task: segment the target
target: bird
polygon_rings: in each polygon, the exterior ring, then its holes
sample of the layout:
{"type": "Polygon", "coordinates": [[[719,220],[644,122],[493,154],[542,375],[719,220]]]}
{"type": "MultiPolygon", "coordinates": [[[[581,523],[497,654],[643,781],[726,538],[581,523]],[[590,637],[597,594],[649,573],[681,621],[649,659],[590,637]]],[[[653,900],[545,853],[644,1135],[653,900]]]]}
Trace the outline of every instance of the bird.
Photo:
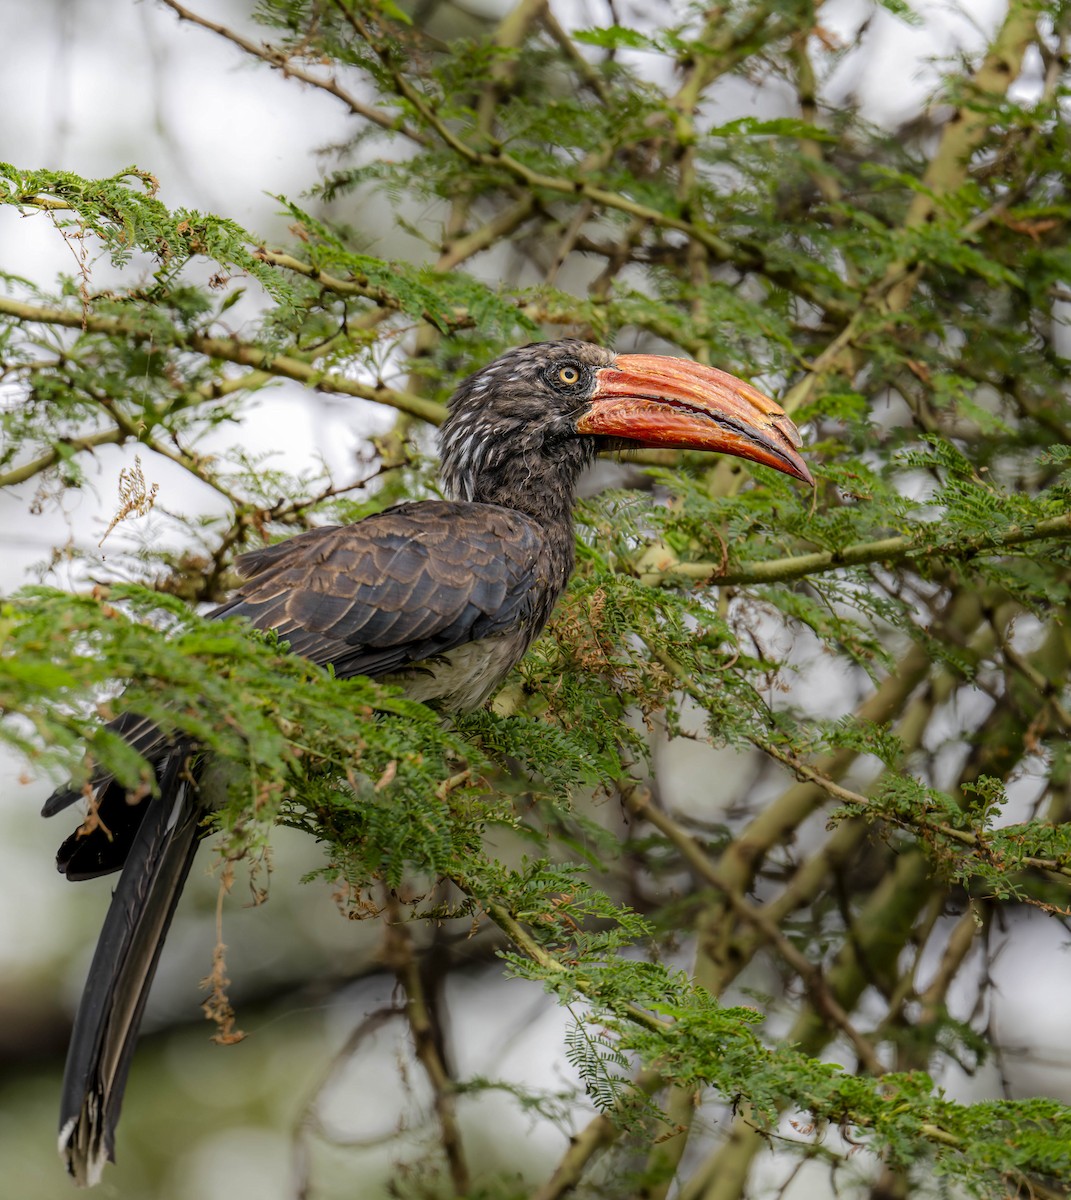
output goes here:
{"type": "MultiPolygon", "coordinates": [[[[402,503],[349,525],[315,527],[236,559],[241,584],[208,618],[241,618],[342,679],[360,674],[400,684],[410,698],[437,706],[445,714],[475,709],[488,700],[544,627],[572,572],[575,548],[573,512],[579,478],[600,450],[645,447],[708,450],[751,460],[813,486],[796,427],[777,404],[749,384],[719,369],[672,356],[616,353],[595,343],[569,339],[514,348],[463,381],[455,391],[439,434],[442,498],[402,503]]],[[[77,1185],[94,1185],[115,1155],[115,1135],[138,1030],[164,939],[210,813],[205,763],[189,742],[128,711],[110,726],[152,765],[157,785],[149,793],[132,795],[106,774],[92,779],[91,819],[64,841],[57,855],[58,870],[74,881],[120,871],[72,1029],[61,1097],[59,1151],[77,1185]]],[[[82,798],[83,788],[58,789],[43,806],[50,817],[82,798]]]]}

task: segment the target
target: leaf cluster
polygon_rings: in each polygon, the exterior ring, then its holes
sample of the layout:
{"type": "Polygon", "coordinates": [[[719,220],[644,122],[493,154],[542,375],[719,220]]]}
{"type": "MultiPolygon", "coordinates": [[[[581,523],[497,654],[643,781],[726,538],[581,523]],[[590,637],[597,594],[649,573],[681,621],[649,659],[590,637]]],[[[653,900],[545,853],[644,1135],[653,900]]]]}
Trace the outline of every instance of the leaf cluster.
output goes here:
{"type": "MultiPolygon", "coordinates": [[[[1071,1178],[1068,1110],[1048,1099],[955,1104],[941,1091],[941,1072],[963,1044],[990,1036],[949,1016],[946,996],[1005,908],[1026,907],[1041,920],[1067,913],[1069,807],[1069,408],[1066,312],[1071,251],[1064,5],[1012,3],[978,62],[953,64],[922,129],[880,130],[850,104],[823,105],[823,77],[847,54],[815,29],[813,4],[740,2],[568,31],[555,7],[523,4],[497,29],[440,38],[392,0],[265,0],[256,11],[268,43],[232,39],[252,57],[348,106],[353,135],[305,198],[277,198],[291,233],[275,245],[223,216],[167,206],[146,169],[90,181],[66,172],[0,166],[0,204],[50,226],[75,252],[75,274],[42,282],[0,273],[1,479],[37,511],[88,483],[87,462],[104,445],[142,455],[148,496],[155,462],[167,460],[217,501],[208,517],[187,517],[173,495],[140,519],[129,489],[108,537],[107,586],[90,593],[24,589],[0,608],[0,735],[38,768],[81,783],[106,770],[134,789],[154,786],[145,764],[101,722],[134,711],[230,764],[231,798],[218,817],[229,856],[260,847],[277,820],[317,837],[353,915],[368,915],[367,897],[449,881],[461,893],[424,914],[496,926],[509,972],[543,981],[574,1013],[565,1052],[612,1132],[656,1177],[704,1104],[730,1135],[711,1155],[711,1178],[745,1180],[764,1141],[843,1163],[830,1128],[870,1149],[884,1189],[902,1195],[934,1180],[984,1196],[1059,1194],[1071,1178]],[[754,379],[794,415],[818,483],[813,497],[779,475],[702,455],[648,455],[578,514],[578,570],[556,615],[494,707],[447,724],[386,686],[335,679],[236,625],[204,622],[186,606],[224,593],[242,548],[432,491],[429,437],[454,382],[516,342],[565,334],[697,358],[754,379]],[[393,409],[397,426],[344,474],[289,468],[241,447],[243,415],[269,385],[295,406],[368,403],[393,409]],[[380,191],[427,250],[410,263],[375,254],[361,201],[380,191]],[[731,999],[742,972],[763,964],[794,1017],[785,1037],[731,999]],[[707,746],[706,776],[683,798],[670,760],[683,744],[707,746]],[[785,113],[761,119],[731,98],[776,76],[785,113]],[[507,867],[486,849],[489,827],[521,836],[532,859],[507,867]],[[806,1114],[814,1135],[783,1137],[786,1113],[806,1114]],[[1012,809],[1028,780],[1038,781],[1028,819],[1012,809]],[[1035,59],[1043,68],[1036,87],[1008,86],[1035,59]],[[687,1113],[664,1144],[660,1112],[687,1113]],[[946,912],[965,922],[943,942],[946,912]],[[181,533],[178,553],[153,534],[181,533]]],[[[466,1082],[456,1079],[438,1095],[441,1114],[466,1082]]],[[[673,1162],[681,1190],[705,1188],[673,1162]]]]}

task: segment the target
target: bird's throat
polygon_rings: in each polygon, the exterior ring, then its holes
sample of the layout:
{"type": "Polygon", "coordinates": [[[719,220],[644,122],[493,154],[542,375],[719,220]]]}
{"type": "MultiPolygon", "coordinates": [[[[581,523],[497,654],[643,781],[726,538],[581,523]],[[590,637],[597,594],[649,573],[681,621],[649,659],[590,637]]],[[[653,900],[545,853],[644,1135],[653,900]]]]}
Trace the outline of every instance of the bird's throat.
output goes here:
{"type": "Polygon", "coordinates": [[[441,475],[445,490],[450,498],[497,505],[524,513],[545,528],[558,527],[571,528],[579,478],[595,456],[595,440],[575,437],[549,440],[538,430],[529,430],[521,437],[513,430],[508,438],[496,431],[473,431],[467,438],[455,440],[443,457],[441,475]]]}

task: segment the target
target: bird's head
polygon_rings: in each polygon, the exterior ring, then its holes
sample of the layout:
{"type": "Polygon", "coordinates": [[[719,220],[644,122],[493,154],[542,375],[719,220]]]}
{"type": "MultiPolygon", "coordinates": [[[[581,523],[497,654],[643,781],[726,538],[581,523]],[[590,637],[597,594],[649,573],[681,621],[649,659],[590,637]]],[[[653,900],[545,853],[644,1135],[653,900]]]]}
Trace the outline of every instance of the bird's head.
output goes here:
{"type": "Polygon", "coordinates": [[[463,382],[451,401],[449,415],[440,432],[443,480],[449,493],[459,498],[509,503],[508,495],[547,488],[556,471],[571,492],[577,475],[598,449],[639,447],[710,450],[748,459],[813,484],[809,470],[798,452],[801,437],[783,409],[752,386],[728,373],[684,359],[644,354],[619,355],[591,343],[571,340],[529,345],[509,352],[463,382]]]}

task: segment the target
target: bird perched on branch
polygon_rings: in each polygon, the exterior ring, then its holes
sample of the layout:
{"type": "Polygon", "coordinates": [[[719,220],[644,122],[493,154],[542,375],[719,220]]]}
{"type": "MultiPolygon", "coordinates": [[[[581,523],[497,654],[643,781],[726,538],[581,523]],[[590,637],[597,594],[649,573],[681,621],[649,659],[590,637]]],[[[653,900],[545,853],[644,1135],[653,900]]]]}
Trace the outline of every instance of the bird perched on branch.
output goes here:
{"type": "MultiPolygon", "coordinates": [[[[245,582],[210,617],[243,617],[258,629],[275,630],[291,649],[343,677],[365,675],[400,682],[410,697],[453,711],[475,708],[487,700],[541,631],[570,576],[574,561],[573,506],[579,477],[599,449],[639,446],[710,450],[739,456],[811,483],[795,426],[775,403],[732,375],[684,360],[643,354],[619,356],[592,343],[561,341],[514,349],[461,383],[440,433],[442,483],[449,499],[401,504],[349,526],[315,528],[237,560],[245,582]]],[[[78,1184],[94,1184],[114,1152],[115,1131],[137,1032],[163,942],[204,828],[209,805],[197,783],[208,769],[189,740],[168,735],[151,723],[127,712],[112,727],[154,766],[157,792],[136,802],[110,777],[94,780],[96,818],[63,842],[57,858],[59,870],[75,881],[121,870],[73,1028],[62,1095],[59,1149],[78,1184]]],[[[64,789],[54,793],[42,810],[50,816],[81,798],[81,790],[64,789]]]]}

